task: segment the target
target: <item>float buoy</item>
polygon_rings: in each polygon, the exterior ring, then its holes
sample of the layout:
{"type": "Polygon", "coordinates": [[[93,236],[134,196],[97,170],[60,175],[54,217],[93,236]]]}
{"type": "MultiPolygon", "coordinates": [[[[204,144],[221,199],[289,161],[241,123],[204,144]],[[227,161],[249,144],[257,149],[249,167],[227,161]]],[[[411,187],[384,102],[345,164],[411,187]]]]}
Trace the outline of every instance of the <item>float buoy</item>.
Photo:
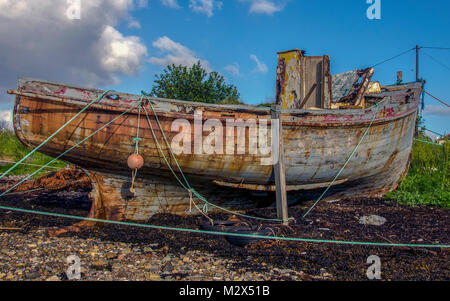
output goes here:
{"type": "Polygon", "coordinates": [[[143,167],[144,161],[143,157],[141,155],[137,154],[133,154],[129,156],[127,160],[128,167],[133,170],[139,169],[143,167]]]}

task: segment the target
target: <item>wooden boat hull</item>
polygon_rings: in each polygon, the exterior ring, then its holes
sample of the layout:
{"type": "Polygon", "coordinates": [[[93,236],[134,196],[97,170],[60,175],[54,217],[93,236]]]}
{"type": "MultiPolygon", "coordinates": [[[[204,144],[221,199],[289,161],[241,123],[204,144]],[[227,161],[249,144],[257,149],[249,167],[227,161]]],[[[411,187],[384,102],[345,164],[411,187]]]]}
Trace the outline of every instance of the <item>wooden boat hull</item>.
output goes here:
{"type": "MultiPolygon", "coordinates": [[[[291,110],[282,112],[283,136],[286,176],[286,182],[293,198],[326,186],[330,183],[348,158],[375,116],[374,121],[365,138],[328,195],[329,199],[363,196],[380,196],[396,188],[402,176],[408,169],[420,92],[421,83],[414,83],[406,85],[387,87],[383,93],[366,97],[378,98],[379,104],[368,109],[350,110],[291,110]]],[[[108,204],[114,204],[115,212],[108,218],[121,219],[146,220],[153,214],[160,212],[190,214],[190,195],[175,181],[161,155],[144,114],[137,109],[131,111],[62,157],[66,161],[86,169],[96,184],[94,199],[104,198],[103,209],[108,204]],[[140,139],[139,150],[144,159],[144,167],[138,171],[137,192],[134,196],[123,196],[123,189],[131,182],[131,172],[127,166],[127,157],[134,152],[138,119],[140,126],[140,139]]],[[[195,189],[204,194],[210,201],[234,209],[242,209],[267,206],[267,199],[261,200],[251,197],[251,191],[273,191],[274,185],[272,166],[260,164],[268,155],[244,153],[234,154],[196,154],[192,145],[192,153],[176,155],[178,162],[195,189]]],[[[17,137],[27,146],[35,148],[95,98],[101,95],[103,91],[27,79],[19,79],[14,115],[14,126],[17,137]]],[[[165,154],[169,157],[169,150],[163,139],[163,131],[170,142],[179,133],[171,130],[174,121],[180,118],[189,121],[192,126],[191,132],[194,139],[194,112],[201,112],[203,121],[214,119],[225,125],[228,120],[254,120],[260,125],[264,119],[270,125],[270,109],[247,106],[223,106],[150,98],[163,129],[158,126],[150,106],[146,105],[152,126],[165,154]]],[[[119,98],[104,98],[90,107],[38,151],[56,157],[85,138],[139,101],[140,96],[121,93],[110,92],[119,98]]],[[[245,146],[248,151],[251,132],[245,129],[245,146]]],[[[223,138],[237,133],[233,129],[233,133],[224,131],[223,138]]],[[[203,141],[211,133],[203,132],[203,141]]],[[[174,160],[169,161],[175,166],[174,160]]]]}

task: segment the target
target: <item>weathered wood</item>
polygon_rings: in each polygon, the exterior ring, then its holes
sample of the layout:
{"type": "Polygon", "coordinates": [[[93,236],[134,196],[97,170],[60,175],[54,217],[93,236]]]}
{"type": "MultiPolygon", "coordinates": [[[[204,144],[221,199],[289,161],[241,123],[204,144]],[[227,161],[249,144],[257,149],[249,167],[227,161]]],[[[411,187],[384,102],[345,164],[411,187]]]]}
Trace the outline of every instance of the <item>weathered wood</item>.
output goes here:
{"type": "Polygon", "coordinates": [[[288,225],[288,206],[287,202],[286,181],[284,158],[283,135],[283,129],[281,115],[279,106],[272,106],[271,108],[272,126],[277,128],[275,130],[272,128],[272,143],[273,147],[272,152],[272,157],[275,161],[273,166],[275,178],[276,194],[276,199],[277,215],[278,219],[283,220],[283,224],[288,225]]]}

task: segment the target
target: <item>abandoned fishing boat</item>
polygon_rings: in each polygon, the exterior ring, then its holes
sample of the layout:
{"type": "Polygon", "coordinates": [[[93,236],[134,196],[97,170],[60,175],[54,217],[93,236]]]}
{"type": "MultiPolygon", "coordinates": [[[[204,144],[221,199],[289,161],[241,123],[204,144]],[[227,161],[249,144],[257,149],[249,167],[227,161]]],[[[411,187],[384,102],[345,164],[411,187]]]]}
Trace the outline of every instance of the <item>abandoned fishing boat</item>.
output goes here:
{"type": "MultiPolygon", "coordinates": [[[[16,135],[25,146],[35,148],[63,126],[60,131],[38,150],[55,158],[70,149],[60,159],[82,168],[91,179],[94,187],[91,196],[93,200],[89,217],[114,220],[147,220],[156,213],[199,214],[192,206],[192,194],[175,179],[172,170],[183,180],[180,169],[192,187],[210,202],[234,210],[242,210],[272,205],[273,201],[258,196],[275,190],[273,166],[263,161],[272,156],[257,146],[256,151],[250,151],[251,141],[257,145],[261,143],[255,136],[271,141],[272,108],[246,105],[221,105],[145,97],[130,94],[94,89],[24,78],[19,78],[17,90],[7,91],[16,95],[14,111],[14,127],[16,135]],[[267,135],[252,131],[250,126],[244,126],[241,132],[237,126],[218,131],[218,127],[230,121],[253,121],[258,131],[268,124],[267,135]],[[144,162],[137,162],[142,166],[135,175],[126,162],[137,149],[144,162]],[[215,140],[214,151],[206,150],[202,143],[206,144],[215,140]],[[217,148],[219,139],[223,141],[223,149],[217,148]],[[245,138],[242,145],[239,141],[239,135],[245,138]],[[180,142],[193,142],[186,146],[180,142]],[[74,116],[74,120],[63,127],[74,116]]],[[[358,70],[331,76],[329,56],[306,57],[302,51],[293,50],[279,53],[277,73],[276,100],[281,116],[282,138],[286,183],[290,198],[321,190],[332,183],[333,187],[325,197],[329,199],[363,196],[379,196],[395,189],[399,181],[408,169],[422,84],[418,82],[385,86],[371,80],[374,69],[358,70]],[[357,145],[354,154],[336,181],[331,183],[357,145]]],[[[204,204],[196,199],[198,205],[204,204]]]]}

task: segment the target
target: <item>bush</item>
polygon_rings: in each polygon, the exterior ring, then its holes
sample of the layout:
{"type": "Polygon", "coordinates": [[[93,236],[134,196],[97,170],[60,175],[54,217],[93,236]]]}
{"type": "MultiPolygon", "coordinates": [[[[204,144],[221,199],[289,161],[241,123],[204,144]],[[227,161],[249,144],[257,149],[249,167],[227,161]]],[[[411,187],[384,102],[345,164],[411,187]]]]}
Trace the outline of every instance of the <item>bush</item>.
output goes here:
{"type": "MultiPolygon", "coordinates": [[[[446,208],[450,208],[450,179],[449,175],[450,167],[449,157],[450,151],[450,144],[447,140],[443,146],[434,145],[415,141],[413,145],[411,166],[408,175],[401,182],[397,190],[387,195],[387,197],[404,204],[413,205],[434,205],[446,208]]],[[[430,140],[421,136],[421,140],[430,140]]]]}

